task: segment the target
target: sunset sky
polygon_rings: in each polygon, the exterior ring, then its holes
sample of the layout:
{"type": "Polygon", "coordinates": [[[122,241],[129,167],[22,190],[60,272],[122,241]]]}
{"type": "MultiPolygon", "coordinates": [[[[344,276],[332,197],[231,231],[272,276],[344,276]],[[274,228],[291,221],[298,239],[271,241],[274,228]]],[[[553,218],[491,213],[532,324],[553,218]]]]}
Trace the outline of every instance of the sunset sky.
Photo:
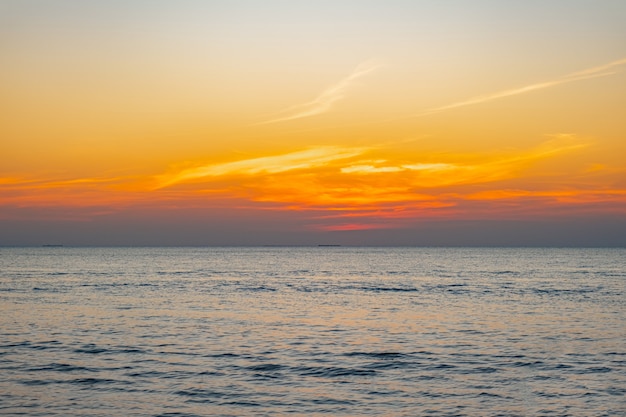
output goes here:
{"type": "Polygon", "coordinates": [[[68,1],[0,0],[0,245],[230,245],[335,244],[358,245],[523,245],[626,246],[626,2],[622,0],[531,0],[525,1],[463,0],[172,1],[150,0],[68,1]]]}

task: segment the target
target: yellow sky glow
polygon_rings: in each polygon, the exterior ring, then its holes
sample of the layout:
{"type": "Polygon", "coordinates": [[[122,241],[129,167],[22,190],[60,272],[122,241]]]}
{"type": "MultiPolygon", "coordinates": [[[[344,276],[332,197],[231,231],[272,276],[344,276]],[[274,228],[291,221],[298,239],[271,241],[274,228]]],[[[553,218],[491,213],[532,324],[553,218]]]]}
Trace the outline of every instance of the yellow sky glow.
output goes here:
{"type": "Polygon", "coordinates": [[[230,219],[238,216],[254,224],[256,214],[283,213],[290,222],[286,229],[332,231],[399,229],[426,219],[531,219],[626,216],[626,47],[626,5],[609,0],[604,8],[558,0],[544,4],[476,1],[471,8],[459,2],[449,7],[440,2],[276,2],[196,2],[179,5],[132,1],[125,4],[14,2],[0,11],[0,154],[0,221],[57,218],[97,219],[112,214],[143,212],[165,217],[191,209],[230,219]]]}

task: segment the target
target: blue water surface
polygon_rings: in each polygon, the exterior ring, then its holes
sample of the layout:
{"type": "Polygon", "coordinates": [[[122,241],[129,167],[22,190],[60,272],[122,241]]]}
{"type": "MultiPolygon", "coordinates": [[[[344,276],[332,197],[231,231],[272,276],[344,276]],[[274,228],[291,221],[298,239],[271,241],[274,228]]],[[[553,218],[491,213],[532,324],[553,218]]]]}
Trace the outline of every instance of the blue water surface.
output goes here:
{"type": "Polygon", "coordinates": [[[626,249],[264,247],[250,248],[49,248],[0,248],[0,415],[63,416],[330,416],[626,416],[626,249]]]}

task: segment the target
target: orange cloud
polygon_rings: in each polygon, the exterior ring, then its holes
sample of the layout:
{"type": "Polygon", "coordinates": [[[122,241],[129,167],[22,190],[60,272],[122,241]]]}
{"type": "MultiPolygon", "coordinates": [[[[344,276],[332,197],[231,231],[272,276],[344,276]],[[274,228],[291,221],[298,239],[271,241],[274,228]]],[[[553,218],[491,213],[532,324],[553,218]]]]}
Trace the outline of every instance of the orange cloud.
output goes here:
{"type": "MultiPolygon", "coordinates": [[[[147,207],[166,209],[216,207],[238,207],[277,211],[300,211],[306,214],[320,230],[354,230],[366,228],[399,227],[408,222],[423,218],[443,218],[504,216],[553,210],[563,206],[594,210],[626,211],[626,192],[618,187],[607,190],[584,190],[565,173],[558,187],[526,188],[518,185],[529,181],[528,169],[537,162],[560,158],[589,146],[572,135],[558,134],[536,147],[523,151],[488,154],[441,154],[438,160],[416,153],[403,155],[402,159],[376,158],[384,149],[372,147],[313,147],[294,152],[216,163],[207,163],[191,168],[176,170],[153,177],[121,176],[48,180],[33,180],[8,177],[0,179],[0,204],[18,207],[41,206],[93,207],[92,214],[129,207],[147,207]]],[[[588,171],[588,165],[580,169],[581,175],[588,171]]]]}

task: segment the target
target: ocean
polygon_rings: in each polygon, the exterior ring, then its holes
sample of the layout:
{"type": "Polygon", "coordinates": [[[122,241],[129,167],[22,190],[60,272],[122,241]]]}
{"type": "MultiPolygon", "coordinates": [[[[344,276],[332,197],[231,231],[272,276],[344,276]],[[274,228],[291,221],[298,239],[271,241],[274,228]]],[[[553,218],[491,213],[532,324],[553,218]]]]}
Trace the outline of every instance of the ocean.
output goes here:
{"type": "Polygon", "coordinates": [[[0,415],[55,416],[626,416],[626,249],[273,247],[193,248],[95,248],[45,247],[37,248],[0,248],[0,415]]]}

